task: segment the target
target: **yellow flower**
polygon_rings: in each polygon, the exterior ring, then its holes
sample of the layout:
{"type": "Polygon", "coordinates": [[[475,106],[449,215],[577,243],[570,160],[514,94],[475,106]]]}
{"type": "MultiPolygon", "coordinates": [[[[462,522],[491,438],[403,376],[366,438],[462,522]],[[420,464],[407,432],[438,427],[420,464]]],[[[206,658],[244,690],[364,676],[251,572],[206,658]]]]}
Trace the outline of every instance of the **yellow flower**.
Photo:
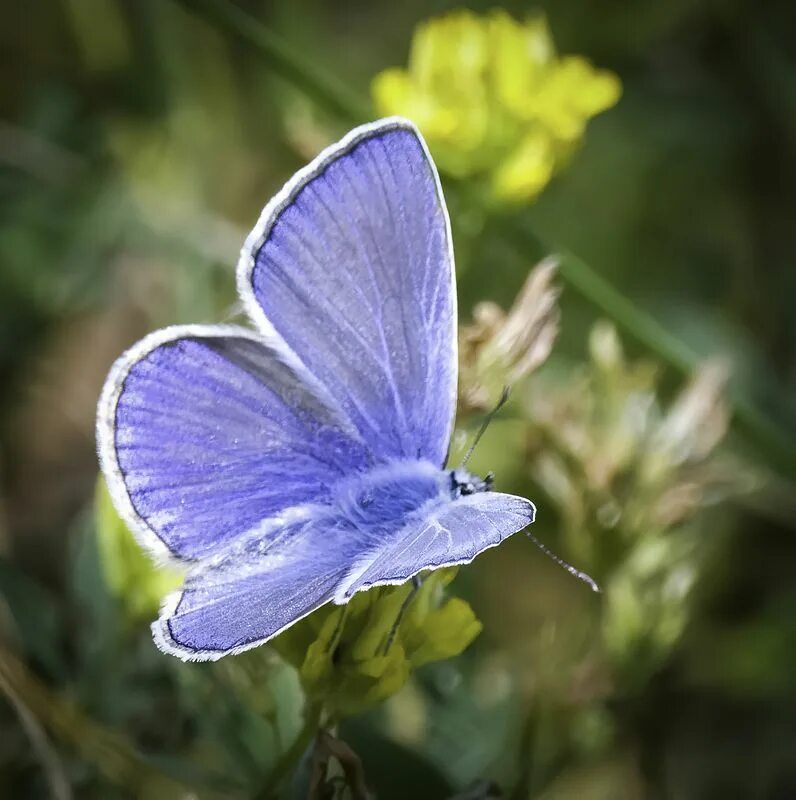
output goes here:
{"type": "Polygon", "coordinates": [[[462,652],[480,632],[481,625],[466,602],[458,598],[443,599],[443,590],[457,572],[454,568],[433,572],[424,579],[422,586],[406,607],[392,642],[387,649],[391,632],[411,589],[411,582],[397,587],[378,588],[357,595],[345,606],[327,605],[292,627],[273,641],[274,647],[283,658],[298,669],[303,687],[312,702],[322,704],[326,712],[334,718],[359,712],[380,702],[401,689],[408,679],[412,669],[433,661],[449,658],[462,652]]]}
{"type": "Polygon", "coordinates": [[[462,9],[420,24],[413,37],[408,69],[389,68],[375,77],[372,88],[375,105],[380,114],[399,114],[414,120],[424,134],[441,170],[457,177],[483,178],[493,199],[506,203],[532,200],[563,165],[583,135],[587,119],[617,103],[622,88],[616,75],[595,69],[580,56],[558,57],[545,18],[539,14],[520,23],[500,9],[483,16],[462,9]]]}

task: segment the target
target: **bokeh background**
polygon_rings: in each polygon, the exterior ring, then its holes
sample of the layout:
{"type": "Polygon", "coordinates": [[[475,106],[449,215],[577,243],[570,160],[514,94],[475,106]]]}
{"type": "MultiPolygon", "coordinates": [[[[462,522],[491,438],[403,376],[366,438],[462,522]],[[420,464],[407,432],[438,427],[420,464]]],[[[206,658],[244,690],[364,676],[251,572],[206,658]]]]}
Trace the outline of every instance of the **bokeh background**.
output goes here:
{"type": "MultiPolygon", "coordinates": [[[[793,488],[796,206],[796,66],[792,3],[742,0],[586,3],[560,1],[501,6],[518,19],[544,9],[558,48],[618,74],[624,90],[617,105],[591,121],[580,147],[534,202],[511,210],[511,222],[576,255],[700,358],[714,359],[691,380],[585,297],[561,272],[561,331],[545,364],[523,380],[504,416],[493,424],[471,462],[477,470],[495,469],[499,485],[537,500],[536,535],[603,584],[602,596],[569,577],[520,535],[459,573],[452,590],[469,601],[485,630],[463,655],[418,670],[400,694],[341,724],[340,734],[362,758],[369,783],[381,798],[707,798],[796,798],[796,602],[793,488]],[[753,430],[724,423],[738,407],[755,409],[753,430]]],[[[294,671],[272,654],[187,666],[156,652],[147,630],[162,585],[114,538],[112,512],[95,495],[94,412],[99,389],[112,360],[144,333],[164,324],[235,319],[234,266],[241,243],[265,202],[298,167],[351,126],[302,88],[277,59],[218,20],[219,3],[160,0],[6,0],[0,30],[0,794],[7,798],[268,797],[270,771],[295,734],[302,694],[294,671]]],[[[250,14],[292,59],[310,62],[367,105],[372,78],[385,68],[404,65],[416,24],[455,7],[445,2],[237,1],[230,6],[250,14]]],[[[544,248],[505,240],[505,213],[473,209],[451,183],[462,324],[484,300],[508,310],[544,248]]],[[[502,320],[492,305],[468,334],[477,342],[502,320]]],[[[463,401],[461,432],[477,425],[480,409],[463,401]]]]}

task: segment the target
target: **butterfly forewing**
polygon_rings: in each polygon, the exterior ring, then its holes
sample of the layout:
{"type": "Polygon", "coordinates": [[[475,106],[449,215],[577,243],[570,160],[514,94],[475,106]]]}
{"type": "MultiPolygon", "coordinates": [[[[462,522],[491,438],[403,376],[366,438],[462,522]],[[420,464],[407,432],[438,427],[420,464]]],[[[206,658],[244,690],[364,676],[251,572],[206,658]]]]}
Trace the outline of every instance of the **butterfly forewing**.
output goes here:
{"type": "Polygon", "coordinates": [[[273,327],[340,403],[377,458],[425,458],[441,467],[447,451],[455,406],[456,366],[454,271],[447,214],[434,167],[417,132],[408,122],[390,120],[357,130],[295,177],[267,209],[246,245],[240,267],[241,290],[256,321],[273,327]]]}

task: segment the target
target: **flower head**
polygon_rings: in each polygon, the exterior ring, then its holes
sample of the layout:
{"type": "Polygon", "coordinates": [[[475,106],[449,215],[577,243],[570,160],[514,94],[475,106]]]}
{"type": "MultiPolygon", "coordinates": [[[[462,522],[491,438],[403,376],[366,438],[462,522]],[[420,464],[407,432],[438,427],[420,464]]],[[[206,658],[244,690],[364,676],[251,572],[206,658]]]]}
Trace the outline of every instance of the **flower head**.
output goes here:
{"type": "Polygon", "coordinates": [[[463,327],[460,333],[461,375],[461,401],[464,409],[483,410],[493,408],[505,384],[515,385],[543,363],[550,353],[559,328],[558,290],[553,281],[556,271],[555,258],[547,258],[531,270],[511,309],[507,313],[494,302],[481,302],[473,309],[473,322],[463,327]]]}
{"type": "Polygon", "coordinates": [[[414,35],[407,69],[390,68],[376,76],[372,85],[375,104],[380,113],[404,115],[415,121],[424,134],[441,170],[457,177],[478,177],[485,180],[492,198],[500,202],[521,202],[533,199],[563,165],[583,135],[587,119],[617,103],[622,88],[614,73],[595,69],[581,56],[558,56],[544,16],[537,14],[520,23],[498,8],[482,17],[464,9],[420,24],[414,35]]]}
{"type": "Polygon", "coordinates": [[[443,589],[457,573],[454,568],[436,571],[427,576],[414,597],[408,597],[413,588],[410,582],[396,587],[377,588],[357,595],[345,606],[327,605],[286,631],[274,641],[274,647],[286,660],[298,669],[305,692],[311,701],[321,703],[332,718],[357,713],[380,702],[401,689],[408,679],[411,670],[430,662],[449,658],[462,652],[480,632],[481,626],[469,605],[459,598],[445,598],[443,589]]]}
{"type": "Polygon", "coordinates": [[[603,642],[609,657],[642,678],[669,653],[689,621],[690,593],[698,579],[703,553],[691,519],[719,498],[744,490],[743,471],[715,451],[727,429],[727,412],[723,397],[726,369],[719,362],[704,363],[670,405],[663,404],[656,387],[657,370],[649,362],[630,362],[625,356],[614,326],[599,321],[588,339],[592,362],[577,374],[568,373],[566,385],[540,380],[529,387],[527,413],[532,421],[528,451],[533,476],[558,509],[565,539],[575,561],[598,574],[604,589],[603,642]]]}

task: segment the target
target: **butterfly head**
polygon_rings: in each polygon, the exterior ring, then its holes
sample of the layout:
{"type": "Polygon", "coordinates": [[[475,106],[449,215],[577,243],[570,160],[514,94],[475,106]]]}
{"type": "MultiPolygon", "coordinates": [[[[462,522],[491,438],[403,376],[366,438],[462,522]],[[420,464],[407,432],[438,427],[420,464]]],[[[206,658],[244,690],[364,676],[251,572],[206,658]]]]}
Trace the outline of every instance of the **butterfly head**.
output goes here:
{"type": "Polygon", "coordinates": [[[452,497],[456,499],[463,496],[474,494],[480,492],[491,491],[494,480],[494,475],[490,471],[483,479],[460,466],[450,471],[450,485],[452,497]]]}

